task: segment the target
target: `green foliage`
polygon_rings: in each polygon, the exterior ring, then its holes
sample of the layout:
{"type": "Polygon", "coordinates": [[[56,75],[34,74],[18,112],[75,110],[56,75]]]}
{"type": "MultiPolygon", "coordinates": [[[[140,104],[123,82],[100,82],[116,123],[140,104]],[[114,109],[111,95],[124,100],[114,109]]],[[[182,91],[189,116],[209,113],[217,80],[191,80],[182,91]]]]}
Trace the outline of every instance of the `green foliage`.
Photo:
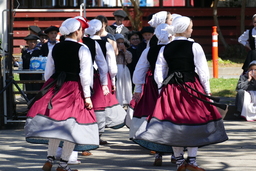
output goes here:
{"type": "Polygon", "coordinates": [[[210,83],[211,91],[213,96],[224,97],[235,97],[236,95],[236,90],[235,90],[237,85],[238,79],[236,78],[225,79],[223,78],[212,78],[211,80],[210,78],[210,83]]]}

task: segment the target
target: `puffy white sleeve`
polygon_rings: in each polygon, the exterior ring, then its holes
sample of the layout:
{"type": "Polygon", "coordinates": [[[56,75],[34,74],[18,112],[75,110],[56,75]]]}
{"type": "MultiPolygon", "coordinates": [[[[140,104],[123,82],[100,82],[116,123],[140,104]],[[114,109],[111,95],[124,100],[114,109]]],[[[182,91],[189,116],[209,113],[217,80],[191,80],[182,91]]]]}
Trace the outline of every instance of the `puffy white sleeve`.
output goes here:
{"type": "Polygon", "coordinates": [[[45,66],[44,78],[46,82],[55,72],[55,66],[54,61],[52,57],[52,50],[50,50],[47,57],[46,68],[45,66]]]}
{"type": "Polygon", "coordinates": [[[80,68],[80,72],[79,74],[83,91],[84,93],[84,97],[90,97],[91,95],[90,87],[93,87],[93,70],[91,54],[87,46],[81,46],[79,50],[80,68]]]}
{"type": "Polygon", "coordinates": [[[95,59],[96,64],[97,64],[100,76],[101,85],[108,85],[107,77],[108,71],[108,66],[102,51],[99,44],[95,41],[96,54],[95,59]]]}
{"type": "Polygon", "coordinates": [[[248,38],[249,40],[249,30],[247,30],[238,38],[238,42],[244,46],[249,45],[248,38]]]}
{"type": "Polygon", "coordinates": [[[158,86],[159,89],[162,85],[162,83],[167,76],[169,70],[168,65],[163,55],[163,53],[165,46],[163,46],[160,50],[158,55],[155,67],[154,78],[158,86]]]}
{"type": "Polygon", "coordinates": [[[210,86],[209,79],[210,78],[208,65],[207,62],[206,57],[202,48],[200,44],[196,43],[193,43],[192,49],[193,51],[194,57],[195,71],[198,75],[201,83],[204,89],[207,94],[211,92],[210,90],[210,86]]]}
{"type": "Polygon", "coordinates": [[[150,64],[147,59],[148,52],[150,48],[146,48],[142,53],[137,64],[136,65],[133,76],[133,83],[135,84],[135,88],[134,92],[139,93],[143,92],[142,91],[142,85],[145,84],[145,77],[148,70],[150,66],[150,64]]]}
{"type": "Polygon", "coordinates": [[[107,41],[106,46],[107,51],[106,54],[106,59],[108,67],[109,75],[110,73],[111,80],[113,87],[115,84],[115,77],[117,73],[117,68],[116,57],[113,46],[109,43],[107,41]]]}

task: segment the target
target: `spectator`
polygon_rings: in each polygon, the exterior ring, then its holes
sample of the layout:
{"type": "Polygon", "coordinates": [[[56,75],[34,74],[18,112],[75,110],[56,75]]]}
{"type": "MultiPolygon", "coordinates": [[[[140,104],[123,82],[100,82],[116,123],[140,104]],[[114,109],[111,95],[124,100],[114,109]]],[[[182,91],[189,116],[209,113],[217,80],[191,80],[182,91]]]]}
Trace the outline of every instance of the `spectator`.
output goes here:
{"type": "Polygon", "coordinates": [[[40,33],[41,29],[37,26],[29,26],[30,35],[31,34],[38,35],[40,33]]]}
{"type": "MultiPolygon", "coordinates": [[[[116,34],[123,34],[121,35],[126,36],[127,31],[128,33],[129,31],[129,29],[123,25],[123,22],[124,20],[127,16],[126,12],[122,10],[118,10],[113,13],[115,19],[115,23],[114,23],[108,27],[107,26],[107,31],[113,35],[116,34]]],[[[126,38],[128,37],[124,37],[126,38]]]]}
{"type": "Polygon", "coordinates": [[[46,34],[42,31],[41,30],[38,34],[39,38],[40,38],[40,42],[36,45],[37,47],[41,48],[43,44],[48,42],[48,38],[47,34],[46,34]]]}
{"type": "Polygon", "coordinates": [[[256,120],[256,114],[255,116],[256,110],[255,106],[256,102],[256,60],[253,60],[249,65],[247,72],[241,75],[238,82],[236,90],[237,90],[237,92],[235,104],[237,112],[237,114],[241,115],[243,117],[248,121],[256,120]]]}
{"type": "MultiPolygon", "coordinates": [[[[137,52],[137,48],[141,41],[141,36],[140,32],[136,31],[129,31],[127,35],[130,46],[127,50],[131,52],[132,54],[132,61],[129,65],[128,63],[127,66],[129,69],[131,75],[131,79],[133,77],[133,73],[135,69],[137,63],[140,57],[141,56],[138,56],[137,52]]],[[[134,89],[134,85],[132,82],[132,90],[134,89]]]]}
{"type": "Polygon", "coordinates": [[[52,51],[52,49],[56,43],[59,43],[59,41],[57,41],[58,31],[59,33],[59,28],[55,26],[51,26],[47,28],[44,32],[46,35],[47,33],[48,38],[48,42],[42,45],[41,50],[42,57],[43,56],[48,56],[48,53],[51,49],[52,51]]]}
{"type": "Polygon", "coordinates": [[[254,14],[252,18],[253,26],[252,28],[247,30],[238,38],[238,42],[247,48],[249,51],[245,60],[242,68],[244,73],[246,72],[251,61],[256,60],[256,52],[255,48],[256,44],[255,45],[256,29],[256,14],[254,14]]]}
{"type": "MultiPolygon", "coordinates": [[[[21,55],[22,61],[23,69],[29,69],[30,67],[30,61],[32,57],[39,57],[40,53],[40,50],[37,46],[36,48],[37,42],[37,41],[39,38],[39,37],[33,34],[31,34],[27,36],[23,39],[25,40],[28,47],[26,48],[22,51],[22,57],[21,55]]],[[[20,74],[20,80],[42,80],[42,74],[20,74]]],[[[24,83],[26,91],[38,91],[41,89],[42,85],[41,83],[24,83]]],[[[28,92],[27,97],[29,100],[33,98],[34,96],[34,94],[29,94],[28,92]]]]}
{"type": "Polygon", "coordinates": [[[125,39],[123,35],[121,34],[116,34],[114,35],[117,42],[117,46],[119,51],[119,53],[116,57],[117,64],[118,70],[116,77],[117,77],[116,86],[116,95],[120,105],[128,105],[130,102],[132,98],[132,86],[130,73],[128,68],[127,65],[128,64],[132,62],[132,56],[131,52],[128,51],[125,45],[125,39]]]}
{"type": "Polygon", "coordinates": [[[147,27],[143,27],[140,32],[140,34],[141,34],[143,38],[142,42],[138,45],[137,52],[137,56],[140,56],[144,49],[146,48],[149,41],[153,36],[154,34],[154,28],[150,26],[145,26],[147,27]]]}

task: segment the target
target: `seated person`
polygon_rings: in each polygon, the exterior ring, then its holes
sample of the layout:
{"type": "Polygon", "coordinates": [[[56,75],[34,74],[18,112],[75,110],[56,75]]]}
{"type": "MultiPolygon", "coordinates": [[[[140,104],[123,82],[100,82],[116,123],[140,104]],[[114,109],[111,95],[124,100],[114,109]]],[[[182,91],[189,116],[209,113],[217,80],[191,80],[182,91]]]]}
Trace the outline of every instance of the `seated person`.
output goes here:
{"type": "Polygon", "coordinates": [[[256,75],[256,59],[249,64],[248,71],[244,74],[241,75],[238,82],[236,90],[237,90],[236,100],[235,105],[238,113],[242,115],[241,116],[246,118],[247,121],[256,120],[256,75]]]}
{"type": "MultiPolygon", "coordinates": [[[[22,61],[23,69],[29,69],[30,67],[30,59],[33,57],[39,57],[40,53],[40,50],[37,46],[36,48],[37,42],[37,41],[39,38],[39,37],[33,34],[31,34],[24,38],[28,47],[23,50],[22,53],[22,57],[21,55],[22,61]]],[[[42,80],[42,74],[20,74],[20,80],[42,80]]],[[[38,91],[41,89],[42,85],[42,83],[26,83],[25,86],[26,91],[38,91]]],[[[27,98],[30,100],[31,99],[36,95],[32,94],[27,94],[27,98]]]]}

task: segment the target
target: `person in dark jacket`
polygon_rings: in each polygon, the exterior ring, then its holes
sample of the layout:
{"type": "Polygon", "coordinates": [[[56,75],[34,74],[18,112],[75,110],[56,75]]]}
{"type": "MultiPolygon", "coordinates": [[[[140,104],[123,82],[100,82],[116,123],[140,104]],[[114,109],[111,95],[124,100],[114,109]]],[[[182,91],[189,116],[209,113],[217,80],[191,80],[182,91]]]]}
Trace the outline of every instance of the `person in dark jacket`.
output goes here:
{"type": "Polygon", "coordinates": [[[113,13],[113,14],[115,18],[115,23],[114,23],[108,27],[107,28],[107,32],[111,33],[112,35],[117,34],[121,34],[125,36],[125,38],[127,38],[126,35],[127,32],[129,32],[129,29],[123,25],[123,22],[124,20],[127,16],[126,12],[122,10],[118,10],[113,13]]]}
{"type": "MultiPolygon", "coordinates": [[[[33,34],[31,34],[27,36],[23,39],[25,40],[28,47],[23,49],[21,57],[22,59],[22,68],[25,69],[30,69],[30,61],[32,57],[39,57],[40,53],[40,50],[37,46],[36,48],[37,42],[37,41],[39,38],[39,37],[33,34]]],[[[20,80],[42,80],[42,74],[20,74],[20,80]]],[[[42,84],[40,83],[24,83],[26,91],[39,91],[42,86],[42,84]]],[[[33,98],[34,96],[34,94],[27,94],[27,97],[29,100],[33,98]]]]}

